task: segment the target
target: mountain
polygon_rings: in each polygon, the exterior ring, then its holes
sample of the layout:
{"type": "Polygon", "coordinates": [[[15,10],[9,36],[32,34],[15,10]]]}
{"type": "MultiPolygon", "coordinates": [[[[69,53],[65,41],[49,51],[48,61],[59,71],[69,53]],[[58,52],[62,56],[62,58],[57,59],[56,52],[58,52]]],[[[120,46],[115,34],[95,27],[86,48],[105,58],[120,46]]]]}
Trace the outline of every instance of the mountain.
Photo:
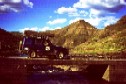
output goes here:
{"type": "Polygon", "coordinates": [[[116,34],[121,31],[125,30],[126,28],[126,15],[124,16],[118,21],[114,24],[112,24],[106,27],[105,28],[102,32],[101,35],[101,37],[112,36],[110,35],[116,34]]]}
{"type": "Polygon", "coordinates": [[[102,30],[102,32],[100,32],[101,33],[99,36],[104,38],[110,36],[114,38],[114,37],[119,37],[119,36],[121,37],[121,36],[123,37],[126,36],[125,31],[126,31],[126,15],[121,18],[119,21],[116,22],[115,24],[109,25],[109,26],[105,27],[105,29],[102,30]],[[122,35],[120,36],[120,35],[122,35]]]}
{"type": "Polygon", "coordinates": [[[107,54],[111,55],[109,54],[117,55],[122,54],[120,55],[124,54],[122,55],[126,54],[126,16],[123,16],[121,19],[114,24],[108,26],[103,29],[98,31],[96,35],[93,35],[95,36],[91,38],[91,40],[81,44],[75,47],[72,51],[72,53],[81,54],[91,54],[95,55],[100,54],[109,55],[107,54]]]}
{"type": "Polygon", "coordinates": [[[87,22],[86,22],[83,20],[79,20],[79,21],[72,23],[69,25],[61,29],[54,30],[52,31],[48,31],[48,33],[54,34],[55,38],[54,36],[53,42],[59,45],[61,45],[65,47],[72,48],[73,48],[78,45],[87,41],[97,33],[98,29],[97,29],[87,22]]]}

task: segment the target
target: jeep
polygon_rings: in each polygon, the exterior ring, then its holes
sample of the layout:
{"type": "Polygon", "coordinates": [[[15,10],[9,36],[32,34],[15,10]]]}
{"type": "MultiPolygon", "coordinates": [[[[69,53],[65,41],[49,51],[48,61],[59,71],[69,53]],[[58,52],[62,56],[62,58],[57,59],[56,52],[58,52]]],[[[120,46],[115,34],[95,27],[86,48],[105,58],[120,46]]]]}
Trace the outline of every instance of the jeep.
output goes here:
{"type": "Polygon", "coordinates": [[[63,47],[52,44],[48,36],[42,36],[32,37],[24,36],[22,41],[20,41],[19,49],[21,53],[29,55],[27,56],[31,58],[39,57],[43,57],[45,56],[49,58],[55,58],[60,59],[69,58],[68,53],[69,55],[69,50],[67,48],[63,48],[63,47]]]}

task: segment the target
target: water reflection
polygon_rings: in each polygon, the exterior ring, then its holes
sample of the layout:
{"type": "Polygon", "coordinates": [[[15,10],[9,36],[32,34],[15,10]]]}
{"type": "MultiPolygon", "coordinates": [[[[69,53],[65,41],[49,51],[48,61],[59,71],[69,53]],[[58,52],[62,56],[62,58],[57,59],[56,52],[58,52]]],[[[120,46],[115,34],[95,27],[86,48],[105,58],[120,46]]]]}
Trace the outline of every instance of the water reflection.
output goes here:
{"type": "Polygon", "coordinates": [[[62,72],[58,73],[54,74],[55,73],[48,73],[44,74],[40,72],[36,72],[38,73],[33,73],[29,74],[28,79],[28,84],[107,84],[109,83],[101,79],[91,79],[87,77],[84,73],[76,72],[67,72],[63,73],[65,72],[61,73],[62,72]]]}
{"type": "Polygon", "coordinates": [[[94,79],[88,78],[86,74],[85,73],[77,72],[63,72],[57,73],[59,72],[55,73],[49,73],[33,72],[29,72],[25,79],[25,77],[22,77],[18,75],[12,76],[14,75],[2,76],[0,78],[0,84],[111,84],[101,79],[94,79]]]}

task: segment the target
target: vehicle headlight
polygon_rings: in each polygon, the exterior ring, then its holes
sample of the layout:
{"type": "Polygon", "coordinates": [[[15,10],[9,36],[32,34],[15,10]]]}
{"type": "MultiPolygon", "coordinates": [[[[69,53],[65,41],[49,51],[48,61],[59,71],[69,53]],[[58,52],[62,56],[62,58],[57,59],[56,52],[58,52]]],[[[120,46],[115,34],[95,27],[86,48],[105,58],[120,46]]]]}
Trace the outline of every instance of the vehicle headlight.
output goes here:
{"type": "Polygon", "coordinates": [[[25,47],[24,50],[29,50],[29,48],[27,47],[25,47]]]}
{"type": "Polygon", "coordinates": [[[47,51],[51,50],[50,49],[50,46],[46,46],[45,49],[47,51]]]}

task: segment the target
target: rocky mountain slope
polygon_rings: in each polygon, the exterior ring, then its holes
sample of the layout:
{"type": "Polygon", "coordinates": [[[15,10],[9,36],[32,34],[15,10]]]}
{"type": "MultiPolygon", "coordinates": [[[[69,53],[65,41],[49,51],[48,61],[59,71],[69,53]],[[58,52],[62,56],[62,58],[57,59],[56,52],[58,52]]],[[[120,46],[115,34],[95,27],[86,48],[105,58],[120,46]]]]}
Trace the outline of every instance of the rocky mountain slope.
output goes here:
{"type": "Polygon", "coordinates": [[[78,53],[85,54],[105,54],[103,55],[108,54],[121,54],[122,56],[122,52],[124,55],[126,52],[126,16],[124,16],[118,21],[117,22],[117,23],[110,25],[106,27],[104,28],[106,29],[100,30],[99,30],[97,34],[88,42],[83,43],[75,47],[72,51],[72,53],[80,54],[78,53]]]}
{"type": "Polygon", "coordinates": [[[84,21],[85,20],[80,20],[78,21],[73,23],[61,29],[59,29],[52,31],[47,31],[49,32],[55,36],[53,40],[56,44],[64,46],[64,47],[73,48],[78,45],[82,43],[84,43],[94,36],[98,31],[98,29],[97,29],[90,24],[84,21]]]}

